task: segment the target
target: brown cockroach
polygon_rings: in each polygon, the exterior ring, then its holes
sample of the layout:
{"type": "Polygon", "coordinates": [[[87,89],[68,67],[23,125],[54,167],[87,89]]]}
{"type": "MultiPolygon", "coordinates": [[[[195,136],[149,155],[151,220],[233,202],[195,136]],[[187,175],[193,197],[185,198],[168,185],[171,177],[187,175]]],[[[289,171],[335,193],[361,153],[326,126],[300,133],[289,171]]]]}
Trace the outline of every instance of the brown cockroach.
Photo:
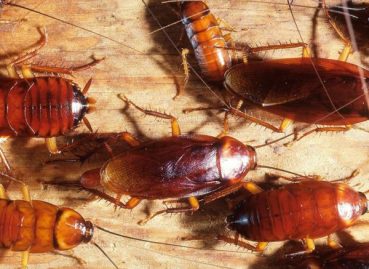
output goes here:
{"type": "Polygon", "coordinates": [[[190,212],[198,210],[200,206],[198,197],[206,197],[211,194],[211,201],[220,198],[241,188],[245,188],[252,191],[257,187],[253,182],[241,182],[249,171],[256,167],[272,168],[267,166],[257,165],[255,148],[247,145],[229,136],[216,137],[203,135],[182,136],[177,120],[174,116],[140,108],[125,97],[121,98],[145,114],[171,120],[172,136],[146,142],[141,142],[127,132],[121,133],[121,139],[128,143],[132,148],[112,157],[101,167],[87,171],[80,177],[80,184],[90,192],[113,203],[119,207],[131,209],[138,205],[141,200],[146,199],[150,200],[174,198],[188,200],[189,205],[181,207],[168,208],[151,215],[141,223],[145,223],[155,216],[165,213],[190,212]],[[123,194],[131,196],[130,200],[126,203],[119,202],[123,194]],[[112,197],[106,193],[99,191],[99,187],[114,193],[116,198],[112,197]]]}
{"type": "MultiPolygon", "coordinates": [[[[280,188],[264,191],[260,188],[255,190],[252,195],[240,202],[235,208],[232,215],[227,217],[226,222],[229,228],[246,239],[260,242],[256,247],[240,241],[240,245],[253,250],[259,251],[263,251],[269,242],[273,241],[294,240],[305,240],[306,250],[301,253],[311,253],[315,248],[313,239],[328,236],[328,245],[332,247],[337,247],[336,242],[332,239],[330,235],[336,232],[352,226],[357,221],[359,217],[367,212],[368,206],[368,201],[364,193],[358,192],[353,189],[346,184],[313,180],[306,178],[294,178],[301,182],[285,185],[280,188]]],[[[220,236],[220,240],[238,242],[230,238],[220,236]]]]}
{"type": "MultiPolygon", "coordinates": [[[[227,43],[229,42],[223,34],[216,17],[211,13],[207,5],[202,1],[181,1],[180,6],[180,14],[188,37],[193,47],[198,64],[200,66],[201,72],[209,81],[223,81],[225,71],[235,64],[236,59],[231,50],[227,50],[227,43]]],[[[185,75],[188,76],[188,70],[185,75]]],[[[187,62],[184,66],[188,66],[187,62]]]]}
{"type": "Polygon", "coordinates": [[[85,115],[94,110],[94,106],[95,100],[86,96],[91,84],[91,78],[82,91],[77,84],[70,80],[57,76],[34,76],[32,71],[44,73],[72,74],[73,71],[77,71],[85,69],[97,64],[100,60],[96,60],[83,66],[72,68],[65,68],[42,66],[28,64],[24,64],[24,62],[35,56],[40,49],[47,43],[47,35],[39,30],[41,37],[38,47],[34,50],[26,53],[7,65],[8,77],[0,77],[0,137],[38,137],[46,139],[46,144],[51,154],[59,152],[56,142],[56,137],[66,134],[77,127],[82,120],[91,131],[91,127],[85,115]],[[19,78],[16,68],[21,67],[23,78],[19,78]]]}

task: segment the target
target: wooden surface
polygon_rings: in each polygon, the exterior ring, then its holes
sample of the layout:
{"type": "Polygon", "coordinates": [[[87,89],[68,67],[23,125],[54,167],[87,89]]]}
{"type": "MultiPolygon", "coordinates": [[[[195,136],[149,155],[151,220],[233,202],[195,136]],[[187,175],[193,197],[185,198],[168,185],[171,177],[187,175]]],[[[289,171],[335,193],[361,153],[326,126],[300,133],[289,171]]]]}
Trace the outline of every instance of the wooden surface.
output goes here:
{"type": "MultiPolygon", "coordinates": [[[[39,39],[36,27],[45,27],[48,34],[48,44],[33,60],[34,63],[68,67],[88,62],[91,55],[106,58],[103,62],[87,71],[76,73],[74,79],[81,87],[92,77],[93,83],[89,94],[97,99],[97,111],[88,116],[94,129],[102,132],[129,131],[144,139],[161,137],[170,134],[169,122],[144,116],[132,108],[124,112],[125,104],[117,97],[117,93],[123,93],[140,105],[176,115],[179,119],[183,133],[198,133],[216,135],[222,130],[222,114],[204,113],[183,114],[181,109],[201,105],[215,105],[218,100],[193,74],[187,87],[182,95],[173,102],[177,86],[182,84],[183,78],[180,56],[161,32],[149,34],[158,27],[141,1],[132,0],[97,1],[93,0],[35,1],[18,0],[14,2],[28,6],[112,38],[116,42],[41,15],[8,6],[2,7],[0,30],[1,35],[0,48],[1,63],[7,63],[7,56],[20,52],[39,39]]],[[[182,215],[160,216],[141,228],[136,222],[164,205],[159,201],[145,201],[132,211],[116,210],[102,201],[90,201],[88,194],[61,188],[43,186],[38,182],[59,179],[77,180],[79,175],[90,167],[101,165],[97,163],[82,166],[67,164],[43,165],[48,155],[42,139],[11,139],[2,145],[16,173],[30,185],[33,198],[45,200],[55,204],[74,208],[91,221],[116,232],[135,237],[186,245],[229,250],[223,251],[188,249],[154,245],[115,237],[96,230],[94,239],[121,268],[269,268],[266,257],[274,253],[283,243],[271,243],[264,257],[250,253],[245,250],[211,240],[219,233],[226,233],[224,219],[227,214],[221,201],[203,208],[192,216],[182,215]],[[177,238],[191,235],[209,236],[207,241],[183,242],[177,238]]],[[[351,183],[361,190],[367,190],[369,173],[368,156],[369,152],[368,133],[354,129],[345,133],[314,134],[289,148],[279,143],[258,150],[258,163],[270,165],[304,174],[317,174],[329,180],[348,175],[355,169],[360,169],[360,173],[351,183]]],[[[239,0],[216,0],[208,4],[217,16],[225,20],[237,30],[232,36],[239,46],[247,44],[251,46],[299,41],[299,37],[287,6],[239,0]]],[[[111,268],[112,266],[91,243],[74,248],[73,252],[38,254],[31,254],[29,268],[111,268]]],[[[312,36],[314,8],[294,8],[296,19],[305,41],[310,43],[315,40],[319,56],[336,59],[342,46],[322,15],[317,18],[316,39],[312,36]]],[[[230,135],[252,145],[262,144],[268,139],[275,139],[282,136],[259,126],[251,125],[242,120],[232,118],[230,135]]],[[[179,19],[174,12],[159,1],[147,1],[155,15],[164,26],[179,19]]],[[[366,226],[361,224],[339,235],[343,242],[350,243],[353,238],[364,242],[369,234],[366,226]]],[[[18,268],[20,264],[20,254],[2,250],[0,254],[1,268],[18,268]]],[[[301,55],[301,50],[293,49],[259,54],[260,58],[297,57],[301,55]]],[[[186,36],[179,42],[182,24],[166,28],[170,36],[181,47],[189,47],[186,36]]],[[[249,173],[248,179],[262,180],[265,170],[249,173]]],[[[10,187],[10,197],[19,199],[20,193],[14,185],[10,187]]],[[[356,52],[348,61],[356,63],[366,59],[356,52]]],[[[315,6],[315,1],[295,1],[295,3],[315,6]]],[[[358,125],[369,131],[368,122],[358,125]]],[[[86,128],[82,126],[76,132],[87,132],[86,128]]],[[[279,118],[270,121],[279,125],[279,118]]],[[[196,67],[194,59],[190,55],[190,61],[196,67]]],[[[273,2],[286,3],[282,0],[273,2]]]]}

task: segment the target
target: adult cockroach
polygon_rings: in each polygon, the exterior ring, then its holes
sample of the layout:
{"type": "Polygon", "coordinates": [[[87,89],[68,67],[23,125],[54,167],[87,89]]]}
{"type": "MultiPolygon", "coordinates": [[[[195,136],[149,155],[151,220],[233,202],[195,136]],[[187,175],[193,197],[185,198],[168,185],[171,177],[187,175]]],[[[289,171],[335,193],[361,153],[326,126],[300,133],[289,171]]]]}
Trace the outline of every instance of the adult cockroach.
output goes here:
{"type": "Polygon", "coordinates": [[[366,97],[362,90],[369,86],[369,72],[355,65],[344,62],[351,51],[351,45],[346,43],[345,49],[341,52],[339,61],[321,58],[310,58],[307,52],[303,58],[279,59],[256,63],[240,64],[232,67],[226,72],[224,85],[229,92],[235,95],[247,105],[254,106],[285,118],[279,128],[270,128],[276,131],[283,131],[293,121],[298,121],[313,124],[334,125],[330,127],[318,127],[303,134],[299,139],[314,132],[323,131],[344,131],[349,129],[352,124],[368,120],[369,114],[366,97]],[[272,78],[265,81],[265,77],[272,78]]]}
{"type": "MultiPolygon", "coordinates": [[[[336,248],[337,245],[330,235],[336,232],[352,226],[360,216],[366,213],[368,208],[368,202],[365,194],[354,190],[346,184],[312,180],[305,178],[298,178],[299,183],[288,184],[280,188],[272,190],[264,191],[260,188],[255,190],[252,195],[240,202],[235,208],[232,215],[228,216],[226,220],[228,227],[236,232],[246,239],[261,242],[255,247],[246,243],[240,242],[241,245],[247,248],[258,251],[263,251],[270,241],[297,240],[304,239],[306,244],[306,252],[312,252],[315,247],[313,239],[328,236],[328,245],[336,248]]],[[[220,235],[220,239],[236,243],[238,241],[220,235]]]]}
{"type": "Polygon", "coordinates": [[[75,71],[83,70],[96,64],[101,60],[95,60],[85,65],[69,69],[65,68],[42,66],[28,64],[24,64],[24,62],[35,56],[40,49],[47,43],[47,34],[40,31],[41,37],[38,47],[32,51],[28,52],[16,59],[6,66],[9,76],[0,78],[0,136],[5,137],[38,137],[45,138],[47,146],[51,154],[59,152],[56,142],[56,137],[67,133],[76,128],[80,122],[82,120],[91,131],[91,127],[85,115],[93,111],[95,100],[86,96],[91,84],[91,78],[82,90],[73,81],[57,76],[34,76],[32,71],[44,73],[71,74],[75,71]],[[21,67],[23,78],[19,78],[16,68],[21,67]]]}
{"type": "MultiPolygon", "coordinates": [[[[242,188],[252,191],[258,187],[253,182],[241,182],[248,172],[257,166],[255,149],[229,136],[214,137],[202,135],[182,136],[177,119],[170,115],[140,108],[125,97],[121,97],[127,102],[145,114],[171,120],[172,136],[142,143],[129,133],[123,132],[120,137],[133,148],[110,158],[102,167],[87,171],[81,176],[80,183],[84,188],[119,207],[131,209],[138,205],[141,200],[146,199],[152,200],[173,198],[177,199],[188,199],[189,206],[170,208],[157,212],[141,222],[143,224],[157,215],[165,213],[188,212],[199,210],[199,202],[198,197],[205,197],[212,193],[212,201],[242,188]],[[98,189],[99,186],[116,194],[116,199],[98,189]],[[130,200],[126,203],[119,202],[123,194],[131,196],[130,200]]],[[[258,165],[258,167],[271,168],[266,166],[258,165]]]]}

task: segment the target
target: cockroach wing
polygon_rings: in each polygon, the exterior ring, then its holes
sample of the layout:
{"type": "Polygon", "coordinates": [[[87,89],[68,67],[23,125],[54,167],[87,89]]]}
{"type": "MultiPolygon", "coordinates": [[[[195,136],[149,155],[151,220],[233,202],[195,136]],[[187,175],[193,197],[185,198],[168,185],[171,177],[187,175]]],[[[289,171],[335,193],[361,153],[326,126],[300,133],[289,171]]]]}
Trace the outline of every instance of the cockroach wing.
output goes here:
{"type": "Polygon", "coordinates": [[[217,152],[217,148],[214,144],[217,139],[205,136],[198,137],[171,137],[147,143],[115,157],[104,165],[101,176],[103,184],[114,191],[136,197],[148,199],[183,198],[188,196],[205,194],[220,187],[219,177],[219,171],[216,164],[217,152]]]}

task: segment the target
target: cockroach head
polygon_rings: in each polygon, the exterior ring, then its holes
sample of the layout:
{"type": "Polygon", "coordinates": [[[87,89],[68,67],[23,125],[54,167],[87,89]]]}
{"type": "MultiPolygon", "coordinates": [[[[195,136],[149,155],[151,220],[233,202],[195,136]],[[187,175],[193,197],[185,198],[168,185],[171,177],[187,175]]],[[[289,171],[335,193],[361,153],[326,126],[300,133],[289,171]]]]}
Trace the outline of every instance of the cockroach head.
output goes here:
{"type": "Polygon", "coordinates": [[[78,124],[85,116],[89,111],[90,109],[90,104],[89,99],[91,98],[88,98],[83,94],[78,86],[79,85],[73,85],[73,92],[72,111],[74,119],[74,125],[78,125],[78,124]]]}

